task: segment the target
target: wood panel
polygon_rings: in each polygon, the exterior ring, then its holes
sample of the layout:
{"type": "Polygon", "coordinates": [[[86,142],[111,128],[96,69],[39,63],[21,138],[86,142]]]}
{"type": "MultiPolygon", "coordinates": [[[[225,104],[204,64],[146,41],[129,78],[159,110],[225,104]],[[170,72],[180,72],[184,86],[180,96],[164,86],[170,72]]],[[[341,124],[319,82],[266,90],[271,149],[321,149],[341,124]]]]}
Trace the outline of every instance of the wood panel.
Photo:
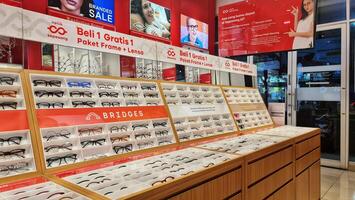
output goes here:
{"type": "Polygon", "coordinates": [[[320,198],[321,187],[320,186],[320,161],[318,161],[318,162],[314,164],[309,168],[310,184],[310,200],[319,200],[320,198]]]}
{"type": "Polygon", "coordinates": [[[310,194],[309,185],[309,171],[308,169],[302,173],[298,176],[296,178],[296,200],[309,200],[309,192],[310,194]]]}
{"type": "Polygon", "coordinates": [[[169,199],[172,200],[221,200],[226,198],[236,193],[241,191],[242,187],[242,176],[241,169],[239,169],[234,171],[215,179],[194,188],[180,194],[169,199]]]}
{"type": "Polygon", "coordinates": [[[297,159],[313,150],[318,147],[320,147],[320,135],[316,135],[316,136],[310,138],[304,141],[300,142],[296,144],[296,159],[297,159]]]}
{"type": "Polygon", "coordinates": [[[233,196],[227,199],[228,200],[242,200],[242,194],[240,193],[238,194],[233,196]]]}
{"type": "Polygon", "coordinates": [[[287,148],[276,153],[270,155],[264,158],[252,163],[247,165],[246,172],[247,170],[246,176],[247,184],[248,186],[256,182],[270,174],[285,166],[293,161],[293,148],[292,146],[287,148]]]}
{"type": "Polygon", "coordinates": [[[290,182],[284,186],[280,189],[274,194],[265,200],[295,200],[295,185],[293,181],[290,182]]]}
{"type": "Polygon", "coordinates": [[[249,200],[260,200],[265,198],[271,194],[279,188],[285,184],[293,178],[293,174],[294,166],[295,165],[291,164],[287,166],[276,172],[270,176],[266,178],[260,182],[251,187],[247,189],[247,195],[246,199],[249,200]]]}
{"type": "Polygon", "coordinates": [[[296,175],[297,175],[307,168],[311,166],[314,163],[320,159],[320,148],[314,149],[311,153],[307,154],[298,160],[296,162],[296,175]]]}

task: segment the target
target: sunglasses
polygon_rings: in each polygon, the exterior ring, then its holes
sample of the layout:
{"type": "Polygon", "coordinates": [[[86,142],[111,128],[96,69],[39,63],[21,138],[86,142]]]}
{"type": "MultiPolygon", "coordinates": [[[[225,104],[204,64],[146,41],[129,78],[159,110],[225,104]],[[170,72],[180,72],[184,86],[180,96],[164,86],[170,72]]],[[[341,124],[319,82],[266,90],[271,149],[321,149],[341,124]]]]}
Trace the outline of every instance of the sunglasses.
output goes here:
{"type": "Polygon", "coordinates": [[[64,92],[62,91],[52,91],[38,90],[40,91],[36,91],[34,92],[37,97],[41,97],[45,96],[50,97],[62,97],[64,96],[64,92]]]}
{"type": "Polygon", "coordinates": [[[0,108],[4,109],[2,110],[9,109],[17,109],[17,107],[18,103],[16,102],[4,102],[0,103],[0,108]]]}
{"type": "Polygon", "coordinates": [[[87,88],[91,88],[91,83],[89,82],[85,82],[86,81],[82,82],[69,82],[67,83],[69,87],[76,87],[87,88]]]}
{"type": "Polygon", "coordinates": [[[89,146],[102,146],[106,141],[106,139],[102,138],[103,139],[93,140],[94,139],[90,140],[81,142],[82,148],[85,148],[89,146]]]}
{"type": "Polygon", "coordinates": [[[131,152],[133,148],[133,145],[131,144],[123,146],[114,146],[113,149],[114,150],[116,154],[128,152],[131,152]]]}
{"type": "Polygon", "coordinates": [[[6,139],[0,138],[0,146],[4,146],[4,145],[6,142],[9,146],[14,145],[20,145],[21,143],[22,137],[20,136],[14,136],[16,137],[11,137],[6,139]]]}
{"type": "Polygon", "coordinates": [[[62,108],[64,107],[64,103],[58,102],[52,103],[46,102],[43,102],[35,104],[37,105],[38,109],[45,108],[62,108]]]}
{"type": "Polygon", "coordinates": [[[7,85],[13,85],[15,81],[15,79],[11,77],[0,77],[0,85],[3,85],[3,83],[7,85]]]}
{"type": "Polygon", "coordinates": [[[95,135],[102,134],[103,129],[102,127],[98,127],[96,128],[86,128],[80,129],[78,130],[79,134],[79,136],[86,136],[95,135]]]}
{"type": "Polygon", "coordinates": [[[51,132],[50,135],[44,136],[43,138],[47,140],[45,141],[51,141],[59,139],[69,139],[69,138],[71,134],[69,131],[65,130],[61,130],[59,133],[55,133],[51,132]]]}
{"type": "Polygon", "coordinates": [[[17,92],[18,91],[10,90],[3,90],[5,91],[0,91],[0,96],[3,97],[9,97],[16,98],[17,92]]]}
{"type": "Polygon", "coordinates": [[[33,82],[34,86],[43,86],[48,87],[46,86],[55,87],[61,87],[62,83],[60,80],[51,80],[49,81],[45,80],[34,80],[33,82]]]}
{"type": "Polygon", "coordinates": [[[94,107],[96,104],[96,102],[92,101],[72,101],[72,104],[74,108],[76,108],[80,106],[81,108],[81,106],[83,107],[87,106],[88,107],[94,107]]]}
{"type": "Polygon", "coordinates": [[[46,159],[47,163],[47,167],[51,167],[52,165],[57,164],[57,166],[61,166],[63,163],[66,164],[72,164],[76,162],[77,158],[77,154],[67,154],[69,155],[61,156],[63,157],[58,156],[46,159]]]}
{"type": "Polygon", "coordinates": [[[99,95],[99,97],[109,97],[118,98],[119,94],[120,93],[114,92],[100,92],[99,95]]]}
{"type": "Polygon", "coordinates": [[[50,153],[62,151],[69,151],[73,149],[73,144],[69,143],[61,145],[55,145],[49,146],[45,148],[44,147],[45,152],[50,153]]]}
{"type": "Polygon", "coordinates": [[[15,150],[8,151],[4,152],[6,151],[0,151],[0,158],[25,158],[25,149],[13,149],[15,150]]]}
{"type": "Polygon", "coordinates": [[[103,102],[100,104],[104,107],[118,107],[122,104],[119,102],[103,102]]]}
{"type": "Polygon", "coordinates": [[[90,97],[91,99],[92,95],[92,92],[85,91],[83,92],[77,91],[74,91],[70,92],[70,97],[90,97]]]}

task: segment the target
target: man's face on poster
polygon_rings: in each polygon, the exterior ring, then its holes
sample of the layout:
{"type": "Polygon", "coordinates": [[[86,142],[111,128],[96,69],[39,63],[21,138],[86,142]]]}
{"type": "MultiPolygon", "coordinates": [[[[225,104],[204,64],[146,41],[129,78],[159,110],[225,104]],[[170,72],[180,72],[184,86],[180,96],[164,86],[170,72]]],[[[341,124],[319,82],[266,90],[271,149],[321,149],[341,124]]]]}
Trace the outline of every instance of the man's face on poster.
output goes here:
{"type": "Polygon", "coordinates": [[[190,38],[191,41],[195,41],[197,37],[198,31],[198,25],[196,21],[197,20],[195,20],[191,18],[189,18],[187,22],[187,27],[190,38]]]}

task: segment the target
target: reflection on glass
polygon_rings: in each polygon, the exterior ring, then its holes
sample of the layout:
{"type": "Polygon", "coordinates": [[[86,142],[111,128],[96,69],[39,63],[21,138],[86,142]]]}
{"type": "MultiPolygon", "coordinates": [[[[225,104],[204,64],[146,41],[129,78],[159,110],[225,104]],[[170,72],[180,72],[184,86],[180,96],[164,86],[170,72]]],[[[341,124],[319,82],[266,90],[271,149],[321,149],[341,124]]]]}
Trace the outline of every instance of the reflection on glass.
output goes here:
{"type": "Polygon", "coordinates": [[[318,24],[328,23],[333,22],[344,20],[346,19],[346,0],[336,0],[338,1],[330,0],[318,0],[317,2],[318,6],[317,13],[317,20],[318,24]]]}
{"type": "Polygon", "coordinates": [[[287,79],[287,53],[272,53],[270,54],[266,54],[262,55],[254,56],[254,62],[257,66],[258,74],[257,81],[258,79],[258,86],[259,90],[263,97],[265,103],[269,103],[274,102],[284,103],[286,99],[287,79]]]}
{"type": "MultiPolygon", "coordinates": [[[[19,39],[12,38],[3,36],[0,36],[0,67],[2,63],[6,64],[15,65],[22,65],[23,61],[22,54],[23,54],[22,43],[23,41],[19,39]]],[[[4,65],[8,67],[10,65],[4,65]]]]}

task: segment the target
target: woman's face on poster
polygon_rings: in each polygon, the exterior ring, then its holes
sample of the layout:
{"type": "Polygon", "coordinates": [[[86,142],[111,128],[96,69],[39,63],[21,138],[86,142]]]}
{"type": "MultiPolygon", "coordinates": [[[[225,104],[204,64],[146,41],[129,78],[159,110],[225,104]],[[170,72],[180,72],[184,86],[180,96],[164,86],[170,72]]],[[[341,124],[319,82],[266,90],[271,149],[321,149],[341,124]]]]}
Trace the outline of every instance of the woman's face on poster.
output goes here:
{"type": "Polygon", "coordinates": [[[69,11],[73,11],[80,10],[84,0],[60,0],[61,2],[62,7],[66,8],[69,11]]]}
{"type": "Polygon", "coordinates": [[[148,24],[151,24],[154,20],[154,11],[151,6],[151,3],[150,2],[146,0],[142,0],[142,6],[144,18],[145,18],[148,24]]]}
{"type": "Polygon", "coordinates": [[[314,0],[304,0],[303,3],[304,10],[308,13],[309,13],[313,12],[314,4],[314,0]]]}

